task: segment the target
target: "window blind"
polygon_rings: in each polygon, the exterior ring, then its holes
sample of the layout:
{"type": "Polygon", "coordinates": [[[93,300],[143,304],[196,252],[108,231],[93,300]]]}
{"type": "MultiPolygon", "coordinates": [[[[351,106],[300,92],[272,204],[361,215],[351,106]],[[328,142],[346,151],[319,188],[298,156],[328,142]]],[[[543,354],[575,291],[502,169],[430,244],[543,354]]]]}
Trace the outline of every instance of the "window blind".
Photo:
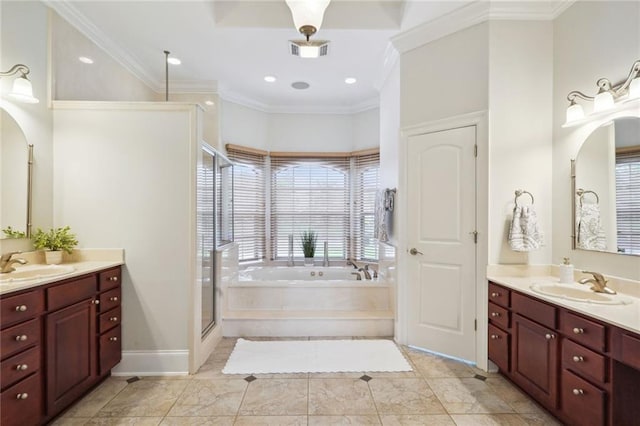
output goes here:
{"type": "Polygon", "coordinates": [[[300,236],[303,231],[314,230],[318,235],[315,257],[322,257],[324,241],[328,242],[328,254],[331,259],[345,259],[349,251],[349,224],[350,160],[349,156],[339,157],[313,158],[290,156],[276,156],[272,154],[271,161],[271,256],[274,260],[287,258],[289,234],[294,236],[294,257],[303,258],[303,254],[300,242],[300,236]]]}
{"type": "Polygon", "coordinates": [[[640,254],[640,152],[633,152],[629,153],[616,155],[616,199],[617,221],[617,239],[618,251],[629,254],[640,254]]]}
{"type": "Polygon", "coordinates": [[[239,246],[239,261],[261,260],[265,258],[265,215],[266,211],[265,200],[265,188],[266,156],[259,152],[251,152],[227,146],[228,157],[234,162],[234,218],[234,238],[239,246]]]}
{"type": "Polygon", "coordinates": [[[379,153],[364,155],[356,155],[353,159],[354,180],[353,197],[353,205],[354,205],[352,225],[353,235],[353,257],[359,260],[378,261],[378,245],[377,241],[374,237],[374,232],[375,200],[379,182],[379,153]]]}

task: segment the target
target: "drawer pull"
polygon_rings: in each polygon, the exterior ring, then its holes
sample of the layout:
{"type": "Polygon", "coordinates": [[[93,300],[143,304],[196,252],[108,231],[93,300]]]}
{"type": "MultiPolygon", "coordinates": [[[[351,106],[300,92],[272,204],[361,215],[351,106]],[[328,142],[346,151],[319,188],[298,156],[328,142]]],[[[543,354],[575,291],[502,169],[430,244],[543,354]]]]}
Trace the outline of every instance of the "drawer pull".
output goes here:
{"type": "Polygon", "coordinates": [[[15,337],[15,340],[19,342],[24,341],[26,341],[28,337],[27,335],[19,335],[15,337]]]}
{"type": "Polygon", "coordinates": [[[492,334],[491,337],[491,339],[500,339],[500,336],[495,334],[492,334]]]}
{"type": "Polygon", "coordinates": [[[110,341],[114,341],[114,342],[118,340],[118,338],[116,337],[110,337],[109,339],[110,341]]]}
{"type": "Polygon", "coordinates": [[[545,335],[545,339],[550,340],[555,339],[556,336],[554,334],[548,333],[546,334],[545,335]]]}
{"type": "Polygon", "coordinates": [[[500,317],[500,313],[498,312],[492,312],[491,315],[493,317],[500,317]]]}
{"type": "Polygon", "coordinates": [[[118,277],[116,276],[112,276],[114,277],[109,277],[108,280],[113,282],[117,282],[118,281],[118,277]]]}
{"type": "Polygon", "coordinates": [[[112,301],[118,301],[118,297],[116,296],[112,297],[111,296],[109,300],[112,301]]]}
{"type": "Polygon", "coordinates": [[[21,393],[17,394],[17,399],[20,400],[24,400],[28,398],[28,393],[24,392],[25,393],[21,393]]]}
{"type": "Polygon", "coordinates": [[[500,297],[500,293],[498,292],[492,292],[491,295],[491,297],[500,297]]]}
{"type": "Polygon", "coordinates": [[[15,309],[16,312],[24,312],[28,309],[26,305],[17,305],[15,309]]]}
{"type": "Polygon", "coordinates": [[[118,317],[111,317],[110,316],[109,321],[113,322],[117,322],[118,321],[118,317]]]}
{"type": "Polygon", "coordinates": [[[572,359],[575,362],[584,362],[584,358],[581,356],[573,356],[572,359]]]}
{"type": "Polygon", "coordinates": [[[585,392],[581,389],[575,389],[575,387],[572,391],[574,395],[583,395],[584,393],[585,392]]]}
{"type": "Polygon", "coordinates": [[[100,303],[100,301],[98,300],[92,300],[91,303],[95,305],[99,305],[100,303]]]}
{"type": "Polygon", "coordinates": [[[584,329],[582,328],[575,327],[574,329],[573,327],[573,333],[576,334],[582,334],[584,333],[584,329]]]}
{"type": "Polygon", "coordinates": [[[26,364],[19,364],[14,368],[18,371],[24,371],[28,369],[28,365],[26,364]]]}

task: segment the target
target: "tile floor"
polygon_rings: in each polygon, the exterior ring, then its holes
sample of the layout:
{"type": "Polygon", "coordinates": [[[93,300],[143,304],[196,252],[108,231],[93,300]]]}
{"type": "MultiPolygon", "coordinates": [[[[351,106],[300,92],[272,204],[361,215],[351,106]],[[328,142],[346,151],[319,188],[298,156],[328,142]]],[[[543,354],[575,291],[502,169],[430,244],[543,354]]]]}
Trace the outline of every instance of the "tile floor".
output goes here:
{"type": "Polygon", "coordinates": [[[57,419],[54,425],[345,425],[546,425],[559,425],[557,421],[504,378],[475,369],[465,364],[404,347],[400,348],[414,368],[413,372],[389,373],[362,372],[356,373],[289,374],[223,375],[221,371],[237,339],[225,338],[196,375],[183,377],[144,377],[137,381],[124,377],[111,377],[57,419]]]}

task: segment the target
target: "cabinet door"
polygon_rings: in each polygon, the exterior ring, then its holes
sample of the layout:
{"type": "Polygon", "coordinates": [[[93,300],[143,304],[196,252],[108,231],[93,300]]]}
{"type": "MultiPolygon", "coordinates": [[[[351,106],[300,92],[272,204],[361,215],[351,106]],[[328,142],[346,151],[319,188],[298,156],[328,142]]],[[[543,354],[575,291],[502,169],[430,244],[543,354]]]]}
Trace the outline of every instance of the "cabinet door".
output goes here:
{"type": "Polygon", "coordinates": [[[557,333],[516,314],[513,318],[512,365],[513,380],[526,391],[544,405],[550,408],[557,408],[557,397],[559,354],[559,339],[557,333]]]}
{"type": "Polygon", "coordinates": [[[51,415],[57,413],[73,401],[94,384],[97,377],[96,370],[96,316],[94,304],[89,299],[46,315],[46,329],[47,401],[47,413],[51,415]]]}

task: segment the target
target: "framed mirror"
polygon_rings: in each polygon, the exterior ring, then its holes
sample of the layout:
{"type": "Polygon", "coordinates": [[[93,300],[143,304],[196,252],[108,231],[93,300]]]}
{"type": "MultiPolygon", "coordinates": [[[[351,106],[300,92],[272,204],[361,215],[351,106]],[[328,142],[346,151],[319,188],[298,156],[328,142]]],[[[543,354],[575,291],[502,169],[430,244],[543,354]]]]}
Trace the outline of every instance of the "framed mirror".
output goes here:
{"type": "Polygon", "coordinates": [[[11,238],[29,238],[31,233],[31,223],[33,146],[27,143],[26,137],[16,121],[4,109],[0,108],[0,239],[11,238]]]}
{"type": "Polygon", "coordinates": [[[576,157],[572,162],[573,248],[632,255],[640,255],[640,117],[621,117],[605,123],[594,130],[583,143],[576,157]]]}

